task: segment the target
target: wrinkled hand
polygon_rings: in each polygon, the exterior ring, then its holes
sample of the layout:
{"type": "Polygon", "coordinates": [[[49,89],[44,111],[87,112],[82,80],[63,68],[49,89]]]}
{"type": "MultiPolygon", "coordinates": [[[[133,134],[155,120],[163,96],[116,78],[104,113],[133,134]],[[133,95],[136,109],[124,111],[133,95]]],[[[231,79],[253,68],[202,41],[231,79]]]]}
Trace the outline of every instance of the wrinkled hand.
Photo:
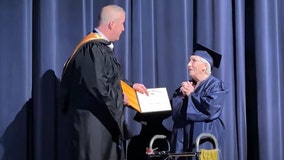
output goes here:
{"type": "Polygon", "coordinates": [[[142,84],[138,83],[134,83],[133,88],[134,90],[140,92],[138,93],[146,94],[148,96],[149,95],[146,87],[142,84]]]}
{"type": "Polygon", "coordinates": [[[180,90],[183,94],[183,96],[189,96],[193,91],[194,93],[195,86],[192,82],[186,81],[185,81],[181,83],[181,87],[180,90]]]}

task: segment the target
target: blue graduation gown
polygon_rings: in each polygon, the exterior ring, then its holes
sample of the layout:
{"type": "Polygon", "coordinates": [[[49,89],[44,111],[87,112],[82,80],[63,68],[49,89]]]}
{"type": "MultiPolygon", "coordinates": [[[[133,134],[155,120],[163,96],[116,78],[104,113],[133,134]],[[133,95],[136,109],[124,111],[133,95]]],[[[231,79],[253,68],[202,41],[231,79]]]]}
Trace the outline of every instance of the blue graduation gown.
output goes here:
{"type": "MultiPolygon", "coordinates": [[[[171,100],[172,104],[172,117],[174,122],[173,129],[173,134],[171,147],[172,151],[177,153],[186,152],[195,152],[195,142],[198,135],[202,133],[210,133],[216,136],[219,145],[218,147],[222,152],[225,127],[223,121],[221,117],[223,105],[228,91],[225,87],[223,82],[215,77],[211,75],[198,86],[193,93],[192,93],[187,97],[183,97],[182,93],[180,92],[180,88],[177,89],[173,96],[171,100]]],[[[206,142],[198,146],[201,149],[212,149],[213,147],[210,142],[206,142]]]]}

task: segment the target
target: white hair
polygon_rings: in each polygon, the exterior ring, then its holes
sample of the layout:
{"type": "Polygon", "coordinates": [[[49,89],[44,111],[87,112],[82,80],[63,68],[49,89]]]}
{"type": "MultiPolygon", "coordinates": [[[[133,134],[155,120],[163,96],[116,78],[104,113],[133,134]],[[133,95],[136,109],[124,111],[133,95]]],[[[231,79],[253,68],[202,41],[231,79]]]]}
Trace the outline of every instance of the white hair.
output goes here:
{"type": "Polygon", "coordinates": [[[208,61],[201,57],[200,56],[200,61],[206,63],[207,64],[206,67],[207,65],[205,72],[206,73],[209,75],[211,74],[211,66],[208,61]]]}

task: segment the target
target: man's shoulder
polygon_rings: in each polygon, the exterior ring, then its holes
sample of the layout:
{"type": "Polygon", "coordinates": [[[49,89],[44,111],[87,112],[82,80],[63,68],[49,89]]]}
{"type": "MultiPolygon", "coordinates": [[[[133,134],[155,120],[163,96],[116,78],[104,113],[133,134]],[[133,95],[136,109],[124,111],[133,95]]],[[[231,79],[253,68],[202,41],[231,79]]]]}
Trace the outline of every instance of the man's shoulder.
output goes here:
{"type": "Polygon", "coordinates": [[[87,34],[80,43],[84,44],[85,43],[89,42],[100,43],[108,45],[110,42],[109,42],[106,40],[105,40],[103,36],[95,32],[90,32],[92,33],[87,34]]]}

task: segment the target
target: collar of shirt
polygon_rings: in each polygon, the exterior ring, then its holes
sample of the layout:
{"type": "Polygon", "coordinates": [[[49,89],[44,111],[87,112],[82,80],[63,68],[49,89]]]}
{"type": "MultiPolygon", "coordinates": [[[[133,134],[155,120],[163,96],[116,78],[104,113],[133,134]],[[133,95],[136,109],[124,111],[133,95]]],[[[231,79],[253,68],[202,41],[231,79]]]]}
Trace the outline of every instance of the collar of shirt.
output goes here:
{"type": "Polygon", "coordinates": [[[106,36],[96,28],[94,30],[98,33],[103,36],[103,38],[109,42],[111,43],[108,45],[107,46],[111,49],[113,50],[114,46],[112,42],[110,42],[106,36]]]}

